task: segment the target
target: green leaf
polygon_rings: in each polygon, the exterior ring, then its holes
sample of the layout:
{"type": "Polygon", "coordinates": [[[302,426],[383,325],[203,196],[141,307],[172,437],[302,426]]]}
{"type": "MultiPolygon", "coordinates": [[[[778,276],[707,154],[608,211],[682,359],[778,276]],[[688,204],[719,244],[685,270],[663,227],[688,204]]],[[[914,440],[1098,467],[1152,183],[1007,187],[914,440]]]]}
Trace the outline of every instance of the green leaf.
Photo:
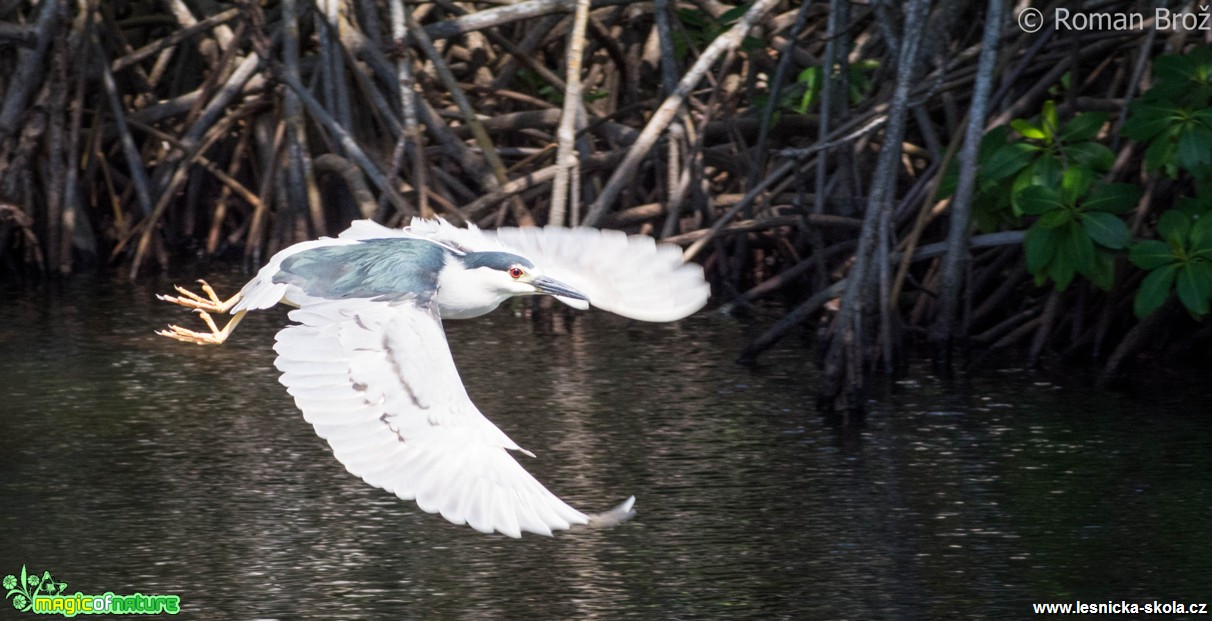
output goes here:
{"type": "Polygon", "coordinates": [[[1193,72],[1196,64],[1193,58],[1180,54],[1158,56],[1153,61],[1153,71],[1159,80],[1185,82],[1193,72]]]}
{"type": "Polygon", "coordinates": [[[749,7],[748,5],[742,4],[730,9],[719,16],[717,20],[721,25],[729,25],[745,14],[749,7]]]}
{"type": "MultiPolygon", "coordinates": [[[[995,181],[981,178],[978,174],[976,193],[986,195],[1000,195],[1008,197],[1009,193],[1006,188],[1004,181],[995,181]]],[[[954,187],[958,181],[958,172],[955,176],[955,182],[951,191],[954,192],[954,187]]],[[[943,183],[946,184],[946,179],[943,183]]]]}
{"type": "Polygon", "coordinates": [[[1057,242],[1059,237],[1056,229],[1049,229],[1035,225],[1030,228],[1025,236],[1024,243],[1028,272],[1038,275],[1042,274],[1047,266],[1051,263],[1056,253],[1057,242]]]}
{"type": "Polygon", "coordinates": [[[1025,138],[1032,139],[1041,140],[1045,139],[1045,134],[1043,130],[1024,119],[1015,119],[1010,122],[1011,127],[1025,138]]]}
{"type": "Polygon", "coordinates": [[[995,192],[980,193],[973,196],[972,212],[977,221],[978,227],[983,227],[983,232],[992,232],[998,230],[1002,224],[1011,224],[1016,222],[1010,204],[1010,194],[1003,189],[995,192]]]}
{"type": "Polygon", "coordinates": [[[1178,199],[1176,206],[1185,211],[1190,215],[1197,218],[1205,214],[1212,213],[1212,184],[1205,182],[1196,181],[1196,196],[1183,196],[1178,199]]]}
{"type": "MultiPolygon", "coordinates": [[[[1021,193],[1029,187],[1038,186],[1045,187],[1055,192],[1054,188],[1060,185],[1063,167],[1057,158],[1045,153],[1040,155],[1038,159],[1019,173],[1015,178],[1010,191],[1012,212],[1016,215],[1024,214],[1023,207],[1020,203],[1021,193]]],[[[1056,193],[1056,202],[1060,204],[1059,193],[1056,193]]]]}
{"type": "Polygon", "coordinates": [[[1141,284],[1134,301],[1134,312],[1138,317],[1142,318],[1151,313],[1161,306],[1168,297],[1179,267],[1179,264],[1170,264],[1153,271],[1145,277],[1141,284]]]}
{"type": "Polygon", "coordinates": [[[742,38],[742,41],[740,46],[741,50],[750,53],[765,50],[768,45],[768,41],[760,38],[747,36],[742,38]]]}
{"type": "Polygon", "coordinates": [[[1087,276],[1098,288],[1108,292],[1114,283],[1115,263],[1115,258],[1114,254],[1104,249],[1100,248],[1096,250],[1096,257],[1093,270],[1087,276]]]}
{"type": "Polygon", "coordinates": [[[1108,172],[1114,163],[1115,155],[1109,148],[1102,144],[1095,142],[1079,142],[1064,147],[1063,151],[1066,157],[1072,162],[1099,172],[1108,172]]]}
{"type": "Polygon", "coordinates": [[[1007,125],[1000,125],[986,132],[981,139],[978,151],[978,160],[983,163],[989,159],[996,150],[1007,144],[1007,139],[1012,129],[1007,125]]]}
{"type": "Polygon", "coordinates": [[[1200,215],[1188,232],[1188,238],[1190,242],[1190,248],[1192,252],[1198,252],[1208,250],[1212,250],[1212,213],[1205,213],[1200,215]]]}
{"type": "MultiPolygon", "coordinates": [[[[953,171],[948,171],[942,178],[936,191],[936,199],[940,199],[951,196],[955,193],[958,183],[958,174],[953,171]]],[[[978,187],[975,194],[980,194],[982,190],[978,187]]]]}
{"type": "Polygon", "coordinates": [[[1201,261],[1193,261],[1185,264],[1178,271],[1176,282],[1176,289],[1179,299],[1190,312],[1201,317],[1209,312],[1209,298],[1212,298],[1212,265],[1201,261]]]}
{"type": "Polygon", "coordinates": [[[1094,137],[1105,123],[1109,115],[1104,112],[1088,112],[1076,115],[1068,124],[1060,137],[1061,141],[1067,143],[1072,142],[1087,141],[1094,137]]]}
{"type": "Polygon", "coordinates": [[[820,77],[823,71],[818,67],[807,67],[801,72],[797,78],[797,82],[805,86],[805,91],[796,110],[802,114],[806,113],[819,94],[821,82],[820,77]]]}
{"type": "Polygon", "coordinates": [[[1174,141],[1169,138],[1170,130],[1166,130],[1160,135],[1153,139],[1146,150],[1144,159],[1146,170],[1152,172],[1160,169],[1173,162],[1176,146],[1174,141]]]}
{"type": "Polygon", "coordinates": [[[1054,209],[1044,213],[1037,222],[1037,225],[1043,228],[1058,228],[1069,224],[1073,219],[1074,213],[1067,209],[1054,209]]]}
{"type": "Polygon", "coordinates": [[[1170,242],[1171,246],[1182,248],[1185,244],[1192,223],[1189,215],[1179,210],[1171,209],[1162,214],[1158,221],[1157,232],[1162,238],[1170,242]]]}
{"type": "Polygon", "coordinates": [[[1030,163],[1031,159],[1039,149],[1033,145],[1019,142],[1003,144],[996,149],[986,158],[982,158],[980,167],[981,177],[992,180],[999,180],[1015,174],[1022,170],[1030,163]]]}
{"type": "Polygon", "coordinates": [[[1063,257],[1059,251],[1048,269],[1048,275],[1055,283],[1055,290],[1064,292],[1071,283],[1076,273],[1075,267],[1068,257],[1063,257]]]}
{"type": "Polygon", "coordinates": [[[1082,274],[1089,274],[1094,270],[1095,250],[1094,242],[1082,227],[1073,223],[1061,229],[1065,235],[1064,240],[1058,249],[1057,258],[1070,263],[1075,271],[1082,274]]]}
{"type": "Polygon", "coordinates": [[[1049,100],[1044,103],[1041,115],[1041,127],[1046,139],[1050,141],[1057,136],[1059,128],[1056,106],[1054,100],[1049,100]]]}
{"type": "Polygon", "coordinates": [[[1064,204],[1061,199],[1060,193],[1050,187],[1039,185],[1033,185],[1025,188],[1017,194],[1018,204],[1023,213],[1029,215],[1040,215],[1053,210],[1064,209],[1064,204]]]}
{"type": "Polygon", "coordinates": [[[1129,254],[1130,261],[1136,266],[1146,270],[1151,270],[1178,260],[1173,253],[1169,244],[1156,240],[1146,240],[1133,245],[1129,254]]]}
{"type": "Polygon", "coordinates": [[[1143,141],[1152,139],[1173,125],[1175,120],[1176,108],[1171,104],[1161,104],[1138,100],[1129,106],[1130,114],[1121,131],[1126,136],[1132,139],[1143,141]]]}
{"type": "Polygon", "coordinates": [[[1187,170],[1197,174],[1212,163],[1212,149],[1209,148],[1212,143],[1212,132],[1195,124],[1187,124],[1179,135],[1176,154],[1177,164],[1187,170]]]}
{"type": "Polygon", "coordinates": [[[1083,203],[1082,207],[1084,211],[1097,211],[1118,214],[1123,214],[1130,210],[1139,202],[1143,189],[1137,185],[1125,183],[1116,183],[1097,186],[1083,203]]]}
{"type": "Polygon", "coordinates": [[[675,58],[680,61],[685,59],[689,50],[691,43],[685,29],[677,29],[672,34],[673,45],[675,58]]]}
{"type": "Polygon", "coordinates": [[[850,65],[853,72],[873,72],[881,66],[881,61],[874,58],[868,58],[855,62],[850,65]]]}
{"type": "Polygon", "coordinates": [[[1008,220],[1007,211],[1002,209],[997,198],[986,195],[978,195],[973,197],[972,212],[973,223],[981,233],[988,233],[997,231],[1008,220]]]}
{"type": "Polygon", "coordinates": [[[1102,246],[1112,249],[1120,249],[1127,246],[1131,237],[1129,229],[1121,219],[1109,213],[1096,211],[1081,214],[1082,225],[1089,237],[1102,246]]]}
{"type": "Polygon", "coordinates": [[[1212,108],[1201,108],[1191,113],[1190,117],[1191,119],[1200,123],[1207,127],[1212,127],[1212,108]]]}
{"type": "Polygon", "coordinates": [[[1061,182],[1061,200],[1066,205],[1072,205],[1076,203],[1077,199],[1086,193],[1092,183],[1094,176],[1091,170],[1084,167],[1078,166],[1073,166],[1064,170],[1061,182]]]}
{"type": "Polygon", "coordinates": [[[704,26],[708,18],[705,12],[694,9],[684,8],[678,10],[677,14],[679,18],[685,25],[700,28],[704,26]]]}
{"type": "Polygon", "coordinates": [[[1036,184],[1054,187],[1060,184],[1062,179],[1063,173],[1065,168],[1058,158],[1050,155],[1041,155],[1030,168],[1034,181],[1036,184]]]}

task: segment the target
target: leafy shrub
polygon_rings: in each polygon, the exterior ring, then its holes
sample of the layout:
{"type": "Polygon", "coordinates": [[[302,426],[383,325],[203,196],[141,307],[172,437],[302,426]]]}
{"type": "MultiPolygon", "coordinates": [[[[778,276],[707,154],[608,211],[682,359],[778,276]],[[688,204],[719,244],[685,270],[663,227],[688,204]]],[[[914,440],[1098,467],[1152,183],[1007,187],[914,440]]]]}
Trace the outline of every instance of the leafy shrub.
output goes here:
{"type": "MultiPolygon", "coordinates": [[[[1143,192],[1140,184],[1104,182],[1115,160],[1113,152],[1096,138],[1108,119],[1107,113],[1079,113],[1062,126],[1054,102],[1047,101],[1036,119],[1017,119],[987,132],[980,145],[976,188],[972,205],[973,222],[982,232],[1029,224],[1024,242],[1027,268],[1039,286],[1051,280],[1059,291],[1066,289],[1079,274],[1106,291],[1114,284],[1116,255],[1127,249],[1130,262],[1147,273],[1136,293],[1133,311],[1142,318],[1160,307],[1173,292],[1192,315],[1200,319],[1212,312],[1212,48],[1200,47],[1184,55],[1161,56],[1153,61],[1155,84],[1130,105],[1123,129],[1124,136],[1148,144],[1144,156],[1145,170],[1177,179],[1179,188],[1194,188],[1194,196],[1183,196],[1158,216],[1154,229],[1158,239],[1134,240],[1121,217],[1137,204],[1143,192]]],[[[940,186],[940,197],[953,194],[959,171],[954,165],[940,186]]]]}

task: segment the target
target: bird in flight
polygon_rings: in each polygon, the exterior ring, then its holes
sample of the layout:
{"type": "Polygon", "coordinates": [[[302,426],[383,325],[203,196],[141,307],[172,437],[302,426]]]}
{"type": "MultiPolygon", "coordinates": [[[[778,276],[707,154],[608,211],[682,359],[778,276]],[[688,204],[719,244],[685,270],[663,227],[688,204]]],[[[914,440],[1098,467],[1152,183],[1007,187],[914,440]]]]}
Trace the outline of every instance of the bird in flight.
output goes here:
{"type": "Polygon", "coordinates": [[[472,318],[488,313],[512,296],[550,295],[580,310],[592,306],[642,321],[675,321],[704,307],[710,292],[699,265],[683,262],[679,247],[658,244],[650,237],[586,228],[505,228],[492,231],[457,227],[445,221],[415,218],[407,228],[391,229],[367,220],[356,221],[338,236],[299,243],[278,252],[237,294],[224,301],[202,280],[202,296],[177,286],[178,295],[157,297],[195,310],[210,331],[200,332],[173,325],[157,334],[196,344],[222,345],[246,313],[283,303],[296,307],[288,316],[292,323],[276,334],[276,368],[299,409],[349,472],[430,512],[485,533],[499,532],[517,539],[523,531],[547,536],[575,525],[612,526],[633,517],[634,496],[603,514],[584,514],[562,501],[527,472],[510,454],[512,450],[532,456],[485,417],[471,401],[457,372],[441,321],[472,318]],[[233,315],[221,329],[211,315],[233,315]]]}

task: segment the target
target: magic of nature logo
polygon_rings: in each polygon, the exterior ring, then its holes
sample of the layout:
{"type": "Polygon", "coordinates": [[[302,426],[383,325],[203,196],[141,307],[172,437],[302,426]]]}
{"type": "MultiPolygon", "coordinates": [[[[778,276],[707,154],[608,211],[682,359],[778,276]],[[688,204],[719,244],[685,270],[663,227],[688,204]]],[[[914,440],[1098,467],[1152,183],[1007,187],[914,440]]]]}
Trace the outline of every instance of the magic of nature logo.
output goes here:
{"type": "Polygon", "coordinates": [[[131,614],[177,614],[180,610],[180,597],[174,594],[161,595],[157,594],[149,595],[138,593],[123,595],[106,592],[98,595],[79,592],[66,594],[67,583],[54,578],[49,571],[30,572],[24,564],[19,573],[5,575],[0,583],[6,593],[6,597],[17,611],[39,614],[54,614],[70,617],[80,614],[108,614],[112,615],[131,614]]]}

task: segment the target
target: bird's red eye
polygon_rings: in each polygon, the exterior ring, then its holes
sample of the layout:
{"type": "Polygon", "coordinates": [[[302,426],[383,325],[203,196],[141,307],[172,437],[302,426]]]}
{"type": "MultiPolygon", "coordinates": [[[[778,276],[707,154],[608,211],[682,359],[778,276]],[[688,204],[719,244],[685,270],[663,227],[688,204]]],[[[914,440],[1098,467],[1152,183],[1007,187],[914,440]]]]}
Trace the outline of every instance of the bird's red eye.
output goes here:
{"type": "Polygon", "coordinates": [[[516,279],[520,278],[523,274],[523,270],[517,267],[511,267],[508,272],[512,279],[516,279]]]}

